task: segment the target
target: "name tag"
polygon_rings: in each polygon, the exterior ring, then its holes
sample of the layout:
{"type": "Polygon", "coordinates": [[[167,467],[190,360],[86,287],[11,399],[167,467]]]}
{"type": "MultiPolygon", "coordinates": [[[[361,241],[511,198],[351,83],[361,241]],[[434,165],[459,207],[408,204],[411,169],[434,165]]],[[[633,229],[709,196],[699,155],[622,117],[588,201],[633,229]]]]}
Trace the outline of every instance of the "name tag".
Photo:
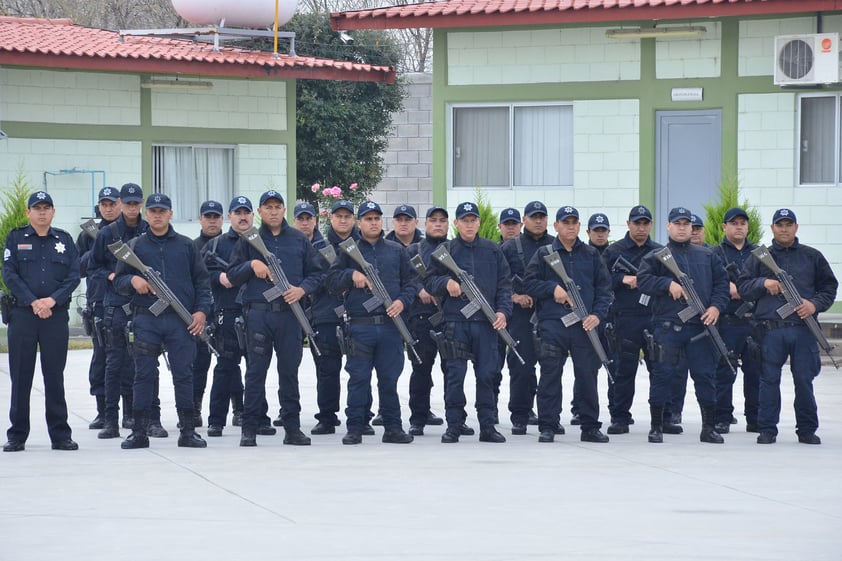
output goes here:
{"type": "Polygon", "coordinates": [[[32,250],[33,246],[30,242],[30,244],[20,244],[20,242],[17,246],[17,250],[19,251],[26,250],[32,250]]]}

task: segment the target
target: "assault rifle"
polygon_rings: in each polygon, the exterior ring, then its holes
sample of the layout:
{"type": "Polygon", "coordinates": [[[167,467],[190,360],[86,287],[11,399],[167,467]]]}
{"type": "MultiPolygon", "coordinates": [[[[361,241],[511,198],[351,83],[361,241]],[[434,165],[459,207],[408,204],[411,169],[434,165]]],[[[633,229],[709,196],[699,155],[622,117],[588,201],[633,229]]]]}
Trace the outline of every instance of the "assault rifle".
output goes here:
{"type": "MultiPolygon", "coordinates": [[[[258,231],[254,226],[239,234],[265,259],[271,274],[272,287],[262,293],[267,302],[271,302],[282,296],[292,286],[283,270],[280,261],[265,245],[258,231]]],[[[309,340],[309,345],[318,357],[322,354],[316,343],[316,333],[307,318],[301,303],[297,301],[289,305],[296,319],[309,340]]]]}
{"type": "MultiPolygon", "coordinates": [[[[620,254],[611,267],[611,271],[615,273],[620,272],[630,275],[637,276],[638,274],[638,268],[620,254]]],[[[649,295],[641,293],[638,302],[641,306],[648,306],[651,299],[649,295]]]]}
{"type": "Polygon", "coordinates": [[[80,225],[80,227],[86,235],[95,240],[97,236],[99,229],[98,224],[92,219],[90,219],[80,225]]]}
{"type": "MultiPolygon", "coordinates": [[[[694,281],[685,273],[680,270],[669,247],[665,247],[653,253],[677,279],[684,292],[688,306],[678,313],[679,319],[685,323],[695,316],[702,316],[706,310],[694,286],[694,281]]],[[[705,332],[711,339],[717,352],[736,377],[736,368],[731,360],[731,356],[715,325],[709,324],[704,326],[705,332]]]]}
{"type": "MultiPolygon", "coordinates": [[[[120,240],[108,245],[109,251],[119,260],[129,265],[139,271],[151,286],[157,299],[155,303],[148,310],[157,317],[170,306],[185,324],[190,325],[193,321],[192,315],[163,280],[159,272],[144,264],[127,244],[120,240]]],[[[212,329],[211,325],[206,325],[205,329],[198,337],[216,357],[220,356],[218,352],[212,345],[210,334],[212,329]]]]}
{"type": "MultiPolygon", "coordinates": [[[[380,306],[388,308],[393,302],[377,271],[364,257],[360,251],[356,240],[349,238],[338,245],[351,259],[361,267],[363,273],[368,280],[372,290],[373,296],[362,304],[369,313],[380,306]]],[[[422,361],[415,348],[416,341],[413,337],[401,316],[397,315],[390,318],[393,322],[405,343],[411,359],[415,364],[422,364],[422,361]]]]}
{"type": "MultiPolygon", "coordinates": [[[[420,278],[424,279],[428,273],[427,269],[420,254],[416,254],[410,260],[420,278]]],[[[434,300],[437,312],[429,317],[430,324],[434,327],[437,327],[442,321],[442,310],[437,300],[434,300]]]]}
{"type": "MultiPolygon", "coordinates": [[[[756,302],[743,300],[737,309],[735,310],[734,315],[738,318],[746,318],[753,310],[756,302]]],[[[725,267],[726,271],[729,275],[730,282],[736,283],[740,274],[739,266],[733,262],[729,262],[725,267]]]]}
{"type": "MultiPolygon", "coordinates": [[[[496,314],[475,282],[472,276],[458,266],[448,251],[447,244],[441,244],[431,255],[454,275],[459,283],[463,293],[470,302],[460,310],[465,319],[473,316],[477,311],[481,311],[489,323],[493,324],[497,319],[496,314]]],[[[519,342],[514,339],[507,329],[503,328],[497,331],[498,336],[506,343],[511,351],[521,364],[525,365],[525,360],[517,351],[517,346],[519,342]]]]}
{"type": "MultiPolygon", "coordinates": [[[[803,300],[793,282],[791,275],[786,271],[780,268],[764,244],[752,251],[752,255],[773,273],[781,285],[786,303],[776,310],[777,314],[783,319],[788,317],[794,313],[796,308],[802,304],[803,300]]],[[[828,356],[835,368],[840,369],[831,352],[834,348],[825,337],[815,317],[811,315],[802,319],[821,348],[828,356]]]]}
{"type": "Polygon", "coordinates": [[[318,250],[321,255],[325,258],[329,265],[333,265],[336,259],[336,255],[335,248],[330,243],[324,247],[318,250]]]}
{"type": "MultiPolygon", "coordinates": [[[[578,287],[573,279],[568,275],[558,252],[554,251],[543,257],[548,265],[562,281],[572,303],[570,312],[560,319],[566,328],[584,320],[589,314],[578,287]]],[[[607,354],[599,338],[597,330],[591,329],[586,332],[592,346],[602,364],[605,368],[610,382],[614,383],[612,371],[614,361],[608,358],[607,354]]]]}

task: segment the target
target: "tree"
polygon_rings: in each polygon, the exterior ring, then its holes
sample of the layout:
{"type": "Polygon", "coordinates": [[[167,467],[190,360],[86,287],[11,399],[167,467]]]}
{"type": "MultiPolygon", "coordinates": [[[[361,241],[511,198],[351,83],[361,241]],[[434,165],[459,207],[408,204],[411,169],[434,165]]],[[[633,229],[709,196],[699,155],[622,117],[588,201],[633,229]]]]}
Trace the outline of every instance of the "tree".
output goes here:
{"type": "MultiPolygon", "coordinates": [[[[406,88],[400,81],[393,85],[379,83],[311,80],[298,80],[296,89],[297,117],[297,197],[314,202],[312,184],[347,186],[357,182],[363,194],[371,191],[383,176],[382,153],[386,148],[391,127],[392,112],[400,111],[406,88]]],[[[284,29],[296,32],[296,51],[299,56],[311,56],[393,66],[398,56],[396,46],[386,34],[374,31],[359,34],[360,41],[353,44],[345,44],[338,34],[330,30],[328,14],[298,13],[284,29]]]]}
{"type": "Polygon", "coordinates": [[[739,178],[736,173],[724,168],[722,178],[719,185],[719,200],[712,203],[703,205],[706,211],[705,228],[705,242],[714,245],[719,245],[725,237],[722,227],[725,214],[730,208],[739,207],[746,211],[749,217],[748,224],[747,241],[758,244],[762,236],[761,219],[759,212],[746,198],[739,202],[739,178]]]}

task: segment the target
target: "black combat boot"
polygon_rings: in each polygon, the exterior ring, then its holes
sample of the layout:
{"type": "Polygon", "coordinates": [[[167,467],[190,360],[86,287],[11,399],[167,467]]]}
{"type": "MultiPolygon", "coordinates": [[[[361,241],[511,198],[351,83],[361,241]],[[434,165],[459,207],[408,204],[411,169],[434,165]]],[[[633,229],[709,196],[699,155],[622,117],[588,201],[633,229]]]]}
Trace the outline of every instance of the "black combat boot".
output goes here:
{"type": "Polygon", "coordinates": [[[133,428],[134,419],[133,408],[133,394],[126,394],[122,396],[123,408],[123,414],[121,423],[123,428],[129,429],[133,428]]]}
{"type": "Polygon", "coordinates": [[[121,449],[128,449],[149,448],[149,440],[146,429],[147,419],[144,411],[134,411],[134,416],[132,433],[121,444],[121,449]]]}
{"type": "Polygon", "coordinates": [[[722,437],[715,429],[715,406],[711,405],[701,407],[702,419],[702,427],[700,437],[700,442],[713,443],[724,443],[724,439],[722,437]]]}
{"type": "Polygon", "coordinates": [[[195,417],[195,411],[191,409],[178,409],[178,415],[181,425],[179,438],[177,443],[179,447],[204,448],[207,446],[207,442],[196,433],[193,421],[195,417]]]}
{"type": "Polygon", "coordinates": [[[232,420],[232,426],[241,426],[241,420],[243,409],[243,394],[239,392],[231,394],[232,420]]]}
{"type": "Polygon", "coordinates": [[[653,443],[663,443],[663,407],[650,405],[650,431],[648,435],[648,442],[653,443]]]}
{"type": "Polygon", "coordinates": [[[95,395],[96,402],[97,414],[95,418],[93,419],[89,425],[89,429],[96,430],[104,428],[105,424],[105,399],[104,395],[95,395]]]}

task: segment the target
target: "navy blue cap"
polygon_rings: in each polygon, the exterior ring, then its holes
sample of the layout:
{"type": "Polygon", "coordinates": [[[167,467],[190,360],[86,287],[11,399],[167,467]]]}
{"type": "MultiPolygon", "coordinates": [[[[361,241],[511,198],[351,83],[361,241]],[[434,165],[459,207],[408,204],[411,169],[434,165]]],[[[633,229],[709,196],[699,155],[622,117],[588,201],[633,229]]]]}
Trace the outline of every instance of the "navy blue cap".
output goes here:
{"type": "Polygon", "coordinates": [[[676,222],[681,219],[685,219],[692,222],[692,213],[687,209],[683,207],[676,207],[671,209],[669,213],[669,222],[671,223],[676,222]]]}
{"type": "Polygon", "coordinates": [[[200,210],[200,215],[215,214],[221,216],[223,215],[223,208],[220,202],[209,200],[202,203],[200,210]]]}
{"type": "Polygon", "coordinates": [[[743,217],[747,220],[749,220],[749,217],[746,211],[739,207],[735,207],[728,210],[725,214],[723,219],[723,223],[727,223],[733,220],[738,217],[743,217]]]}
{"type": "Polygon", "coordinates": [[[317,215],[316,211],[314,207],[311,203],[307,202],[300,202],[295,205],[293,214],[296,218],[302,214],[309,214],[314,217],[317,215]]]}
{"type": "Polygon", "coordinates": [[[27,208],[31,208],[37,204],[44,203],[54,206],[53,201],[51,197],[47,192],[43,191],[38,191],[29,195],[27,208]]]}
{"type": "Polygon", "coordinates": [[[691,225],[695,227],[704,227],[704,223],[702,219],[697,215],[692,213],[691,218],[691,225]]]}
{"type": "Polygon", "coordinates": [[[590,216],[588,223],[588,230],[599,229],[610,229],[610,224],[607,215],[600,213],[595,213],[590,216]]]}
{"type": "Polygon", "coordinates": [[[106,199],[116,203],[120,196],[119,191],[113,187],[108,186],[101,189],[98,194],[98,202],[106,199]]]}
{"type": "Polygon", "coordinates": [[[340,200],[333,204],[331,210],[331,214],[336,212],[341,209],[344,209],[348,211],[352,214],[354,214],[354,208],[353,203],[347,200],[340,200]]]}
{"type": "Polygon", "coordinates": [[[556,214],[556,221],[560,222],[565,220],[566,218],[573,217],[579,219],[579,214],[578,210],[574,207],[570,206],[565,206],[560,208],[559,208],[556,214]]]}
{"type": "Polygon", "coordinates": [[[797,223],[797,219],[795,214],[791,209],[783,208],[776,211],[773,216],[772,223],[775,224],[782,220],[790,220],[794,223],[797,223]]]}
{"type": "Polygon", "coordinates": [[[446,217],[449,217],[449,214],[446,208],[439,206],[431,206],[426,212],[426,218],[430,218],[431,215],[436,212],[443,212],[446,217]]]}
{"type": "Polygon", "coordinates": [[[237,196],[232,199],[229,205],[229,212],[234,212],[241,208],[246,208],[249,212],[253,212],[253,208],[252,203],[247,197],[241,196],[237,196]]]}
{"type": "Polygon", "coordinates": [[[650,210],[646,207],[642,205],[639,205],[634,207],[630,210],[628,220],[632,222],[635,222],[642,219],[645,219],[651,222],[652,220],[652,215],[650,210]]]}
{"type": "Polygon", "coordinates": [[[120,197],[123,203],[128,203],[133,202],[140,203],[143,199],[143,192],[140,186],[134,183],[125,183],[120,190],[120,197]]]}
{"type": "Polygon", "coordinates": [[[271,199],[277,199],[281,204],[285,204],[284,199],[280,192],[273,190],[269,190],[262,194],[259,200],[259,206],[264,206],[265,202],[271,199]]]}
{"type": "Polygon", "coordinates": [[[410,205],[401,205],[395,208],[393,215],[393,218],[404,215],[414,219],[418,218],[415,208],[410,205]]]}
{"type": "Polygon", "coordinates": [[[156,208],[161,208],[171,210],[172,208],[172,204],[170,198],[164,194],[157,193],[149,196],[149,197],[146,201],[146,205],[145,205],[147,209],[156,208]]]}
{"type": "Polygon", "coordinates": [[[464,216],[472,215],[480,217],[480,213],[477,205],[471,202],[465,202],[459,204],[456,209],[456,218],[459,219],[466,217],[464,216]]]}
{"type": "Polygon", "coordinates": [[[526,205],[523,212],[524,216],[531,216],[538,213],[549,214],[546,206],[542,202],[538,201],[532,201],[526,205]]]}
{"type": "Polygon", "coordinates": [[[520,213],[517,209],[513,208],[507,208],[500,212],[499,220],[499,224],[503,224],[507,222],[515,222],[519,223],[522,221],[520,213]]]}
{"type": "Polygon", "coordinates": [[[376,202],[372,201],[367,201],[359,205],[357,213],[357,217],[360,218],[367,214],[371,212],[376,212],[382,215],[382,210],[380,206],[376,202]]]}

